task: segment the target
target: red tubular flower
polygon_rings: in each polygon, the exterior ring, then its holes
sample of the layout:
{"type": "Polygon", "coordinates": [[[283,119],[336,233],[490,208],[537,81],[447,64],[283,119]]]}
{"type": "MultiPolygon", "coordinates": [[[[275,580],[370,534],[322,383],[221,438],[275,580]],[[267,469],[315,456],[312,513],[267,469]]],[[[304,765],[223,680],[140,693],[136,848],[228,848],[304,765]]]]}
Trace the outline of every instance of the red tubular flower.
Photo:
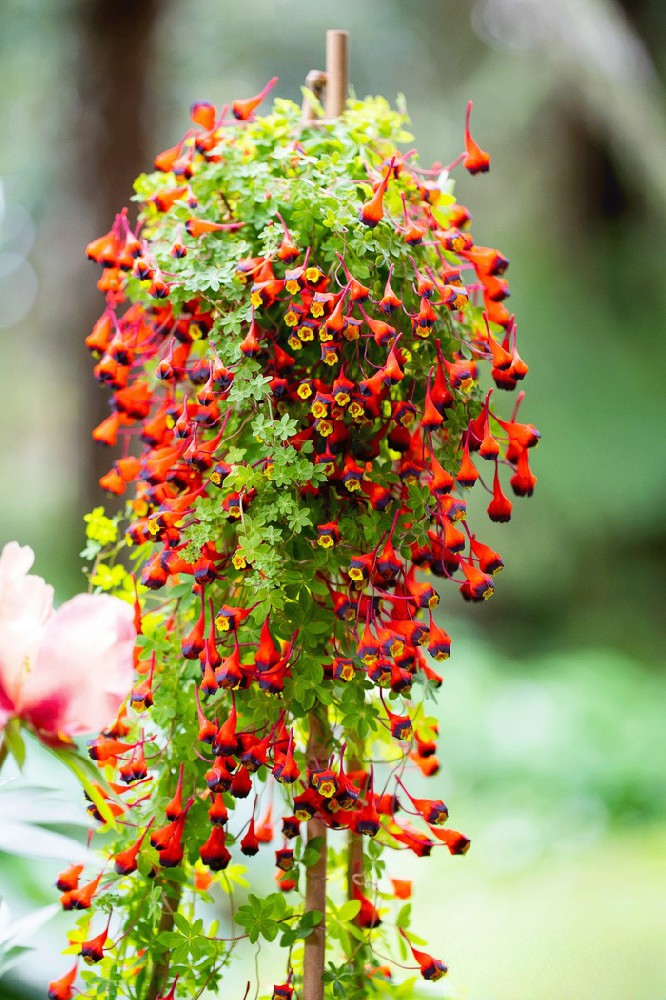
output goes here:
{"type": "MultiPolygon", "coordinates": [[[[197,738],[199,742],[204,742],[212,745],[217,734],[218,728],[216,724],[210,720],[203,714],[200,703],[198,690],[195,687],[195,695],[199,727],[197,738]]],[[[180,808],[180,796],[181,782],[179,779],[179,786],[173,801],[176,804],[174,808],[180,808]]],[[[178,818],[176,816],[170,817],[171,818],[178,818]]],[[[182,774],[182,764],[181,766],[181,776],[182,774]]]]}
{"type": "Polygon", "coordinates": [[[232,111],[236,119],[243,121],[251,120],[253,116],[254,111],[278,81],[277,75],[270,80],[265,86],[254,98],[232,101],[232,111]]]}
{"type": "Polygon", "coordinates": [[[245,224],[243,222],[221,223],[217,223],[207,220],[200,219],[192,217],[185,221],[185,231],[192,237],[197,238],[208,233],[215,232],[233,231],[238,229],[245,224]]]}
{"type": "Polygon", "coordinates": [[[219,631],[236,631],[251,613],[252,608],[248,609],[237,607],[231,607],[224,604],[217,613],[215,617],[216,626],[219,631]]]}
{"type": "Polygon", "coordinates": [[[405,586],[418,608],[435,608],[439,602],[439,596],[432,586],[426,582],[420,583],[414,579],[414,569],[413,566],[405,578],[405,586]]]}
{"type": "Polygon", "coordinates": [[[206,772],[205,779],[209,790],[213,792],[225,792],[230,789],[232,782],[232,776],[228,763],[229,759],[217,755],[210,769],[206,772]]]}
{"type": "Polygon", "coordinates": [[[326,799],[331,799],[338,792],[336,775],[329,766],[317,769],[314,769],[309,772],[309,779],[311,785],[319,795],[326,799]]]}
{"type": "Polygon", "coordinates": [[[404,716],[399,716],[386,709],[390,724],[391,735],[396,739],[402,741],[409,741],[412,737],[413,732],[411,719],[408,715],[404,716]]]}
{"type": "Polygon", "coordinates": [[[159,1000],[175,1000],[175,992],[179,976],[177,975],[174,980],[168,992],[162,996],[157,999],[159,1000]]]}
{"type": "Polygon", "coordinates": [[[72,1000],[74,993],[73,988],[73,984],[76,978],[78,967],[78,963],[76,963],[68,972],[58,979],[49,982],[47,996],[49,1000],[72,1000]]]}
{"type": "Polygon", "coordinates": [[[397,879],[391,878],[390,880],[393,887],[393,894],[397,899],[406,900],[411,898],[412,894],[412,880],[397,879]]]}
{"type": "Polygon", "coordinates": [[[434,845],[432,840],[417,829],[411,824],[405,821],[399,823],[396,821],[389,825],[389,831],[392,836],[406,847],[410,849],[417,857],[428,857],[434,845]]]}
{"type": "Polygon", "coordinates": [[[423,978],[430,981],[435,981],[443,977],[448,970],[446,965],[440,960],[435,958],[429,954],[416,949],[411,944],[407,936],[401,928],[400,932],[408,944],[415,960],[418,964],[420,968],[420,973],[423,978]]]}
{"type": "Polygon", "coordinates": [[[515,495],[520,496],[532,496],[537,479],[532,473],[529,466],[529,459],[527,451],[522,451],[517,460],[515,475],[511,476],[510,483],[515,495]]]}
{"type": "Polygon", "coordinates": [[[462,834],[456,831],[448,829],[441,830],[431,828],[432,834],[439,840],[446,845],[452,855],[461,855],[466,853],[470,845],[470,840],[462,834]]]}
{"type": "Polygon", "coordinates": [[[108,934],[111,918],[110,913],[106,928],[98,935],[85,941],[81,944],[80,953],[81,956],[87,964],[93,964],[101,961],[103,957],[105,945],[108,938],[108,934]]]}
{"type": "Polygon", "coordinates": [[[429,389],[426,393],[424,408],[421,425],[423,429],[431,432],[436,430],[442,425],[444,418],[433,402],[429,389]]]}
{"type": "Polygon", "coordinates": [[[101,872],[96,878],[84,886],[65,893],[61,897],[61,902],[64,910],[77,909],[87,909],[91,907],[92,900],[98,889],[102,874],[101,872]]]}
{"type": "Polygon", "coordinates": [[[208,102],[194,102],[191,107],[190,116],[193,122],[203,127],[207,132],[213,128],[217,115],[216,107],[208,102]]]}
{"type": "Polygon", "coordinates": [[[224,688],[230,690],[234,690],[241,686],[243,680],[243,676],[240,658],[240,648],[238,644],[237,638],[235,638],[235,646],[233,652],[225,659],[220,664],[216,670],[215,674],[216,680],[220,688],[224,688]]]}
{"type": "Polygon", "coordinates": [[[503,567],[503,563],[500,556],[489,547],[477,541],[473,534],[470,538],[470,549],[479,562],[480,569],[485,573],[493,575],[499,572],[503,567]]]}
{"type": "Polygon", "coordinates": [[[235,701],[232,701],[232,705],[230,713],[226,721],[220,726],[212,744],[213,751],[218,756],[228,757],[237,752],[239,745],[238,737],[236,733],[237,719],[237,715],[235,701]]]}
{"type": "Polygon", "coordinates": [[[120,875],[124,876],[130,874],[136,870],[138,865],[137,858],[144,839],[150,826],[148,826],[133,845],[125,850],[116,854],[114,860],[115,871],[120,875]]]}
{"type": "Polygon", "coordinates": [[[361,207],[359,214],[359,220],[367,226],[373,228],[383,219],[384,215],[383,200],[386,190],[393,168],[394,160],[392,160],[388,167],[381,181],[377,186],[371,199],[361,207]]]}
{"type": "Polygon", "coordinates": [[[256,830],[257,840],[261,843],[270,843],[273,839],[274,834],[273,825],[273,813],[272,806],[269,804],[263,817],[257,825],[256,830]]]}
{"type": "Polygon", "coordinates": [[[470,457],[469,440],[469,435],[467,435],[465,441],[462,460],[458,472],[456,476],[456,480],[461,487],[468,489],[472,487],[479,477],[479,473],[472,461],[470,457]]]}
{"type": "Polygon", "coordinates": [[[499,479],[499,473],[498,466],[496,465],[494,477],[493,490],[493,498],[487,509],[488,515],[492,521],[499,522],[506,522],[510,520],[512,508],[512,504],[502,491],[499,479]]]}
{"type": "Polygon", "coordinates": [[[91,759],[97,762],[104,763],[110,759],[121,755],[129,750],[133,750],[136,744],[128,744],[115,739],[111,739],[103,735],[87,742],[88,752],[91,759]]]}
{"type": "Polygon", "coordinates": [[[228,865],[231,859],[231,855],[227,848],[225,843],[226,837],[225,831],[222,825],[217,824],[212,826],[211,832],[207,840],[201,845],[199,853],[203,863],[213,871],[217,871],[224,870],[228,865]]]}
{"type": "Polygon", "coordinates": [[[290,784],[297,780],[301,773],[294,759],[293,752],[293,731],[290,731],[288,746],[286,753],[278,762],[277,758],[272,772],[276,780],[282,783],[290,784]]]}
{"type": "Polygon", "coordinates": [[[399,778],[397,782],[406,794],[412,804],[429,825],[439,826],[444,824],[448,818],[448,810],[445,804],[440,800],[435,800],[415,798],[411,795],[399,778]]]}
{"type": "Polygon", "coordinates": [[[225,825],[228,819],[228,811],[221,793],[215,793],[212,806],[208,809],[208,814],[212,824],[225,825]]]}
{"type": "Polygon", "coordinates": [[[252,781],[250,773],[246,767],[240,765],[234,773],[229,790],[231,795],[235,798],[242,799],[247,797],[252,789],[252,781]]]}
{"type": "Polygon", "coordinates": [[[468,562],[461,560],[460,566],[466,578],[466,583],[462,585],[465,588],[464,595],[475,601],[485,600],[492,596],[494,592],[494,584],[491,576],[468,562]]]}
{"type": "Polygon", "coordinates": [[[447,659],[450,654],[451,641],[449,635],[442,629],[434,623],[431,614],[430,618],[428,652],[435,660],[440,661],[447,659]]]}
{"type": "Polygon", "coordinates": [[[105,235],[94,240],[89,243],[86,248],[86,254],[89,259],[99,264],[106,269],[115,266],[120,247],[120,239],[115,226],[114,228],[105,235]]]}
{"type": "Polygon", "coordinates": [[[421,755],[418,751],[410,752],[410,758],[419,768],[422,773],[425,777],[430,777],[438,773],[440,768],[440,764],[437,757],[431,755],[426,757],[421,755]]]}
{"type": "Polygon", "coordinates": [[[275,667],[280,658],[280,654],[271,635],[270,628],[270,617],[268,614],[262,625],[257,652],[255,653],[254,662],[259,672],[267,671],[275,667]]]}
{"type": "Polygon", "coordinates": [[[283,892],[288,892],[294,890],[297,885],[297,880],[287,873],[277,870],[275,877],[278,888],[283,892]]]}
{"type": "Polygon", "coordinates": [[[70,892],[78,888],[79,877],[84,867],[81,863],[70,866],[58,875],[55,885],[62,892],[70,892]]]}
{"type": "Polygon", "coordinates": [[[259,841],[256,835],[254,817],[252,816],[248,829],[245,835],[241,841],[241,852],[247,856],[253,856],[257,854],[259,850],[259,841]]]}
{"type": "Polygon", "coordinates": [[[360,928],[367,929],[371,929],[381,924],[382,922],[378,911],[371,901],[361,890],[358,886],[354,885],[352,898],[360,902],[360,909],[355,921],[360,928]]]}
{"type": "Polygon", "coordinates": [[[287,872],[293,868],[294,864],[294,849],[284,847],[275,851],[275,861],[276,867],[282,871],[287,872]]]}
{"type": "Polygon", "coordinates": [[[472,138],[470,134],[469,125],[471,112],[473,105],[472,101],[469,101],[467,106],[465,128],[465,155],[463,160],[463,164],[470,174],[474,175],[478,173],[483,173],[489,170],[490,159],[489,155],[480,148],[472,138]]]}
{"type": "Polygon", "coordinates": [[[402,306],[402,300],[396,295],[391,286],[391,275],[393,271],[393,266],[389,271],[389,276],[386,283],[384,294],[380,301],[377,303],[379,307],[384,313],[389,314],[402,306]]]}

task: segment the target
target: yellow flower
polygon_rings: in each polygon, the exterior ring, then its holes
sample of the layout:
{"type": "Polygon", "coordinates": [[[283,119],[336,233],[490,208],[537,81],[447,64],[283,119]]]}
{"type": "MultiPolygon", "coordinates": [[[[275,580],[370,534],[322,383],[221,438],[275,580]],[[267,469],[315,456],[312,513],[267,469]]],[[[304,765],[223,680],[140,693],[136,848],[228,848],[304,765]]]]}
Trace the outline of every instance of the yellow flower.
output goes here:
{"type": "Polygon", "coordinates": [[[86,535],[90,540],[95,541],[104,546],[116,541],[118,534],[118,529],[116,523],[105,515],[104,506],[98,506],[89,513],[83,516],[86,523],[86,535]]]}
{"type": "Polygon", "coordinates": [[[122,565],[118,565],[110,566],[101,562],[97,566],[94,574],[91,579],[92,584],[104,591],[115,591],[123,586],[128,575],[122,565]]]}

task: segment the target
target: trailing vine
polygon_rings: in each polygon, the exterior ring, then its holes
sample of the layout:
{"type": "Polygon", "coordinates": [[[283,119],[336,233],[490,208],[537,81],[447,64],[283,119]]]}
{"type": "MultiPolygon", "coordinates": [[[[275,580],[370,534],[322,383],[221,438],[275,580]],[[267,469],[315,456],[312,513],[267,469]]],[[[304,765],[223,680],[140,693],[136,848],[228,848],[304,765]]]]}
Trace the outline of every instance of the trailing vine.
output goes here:
{"type": "MultiPolygon", "coordinates": [[[[465,853],[470,841],[447,825],[448,809],[439,798],[418,798],[408,789],[413,774],[436,775],[437,726],[428,706],[443,681],[435,665],[449,656],[450,639],[435,611],[441,589],[478,602],[491,596],[502,559],[467,525],[465,497],[470,489],[487,493],[490,520],[510,520],[505,478],[518,496],[531,495],[535,481],[527,459],[540,434],[513,413],[503,419],[494,408],[498,390],[514,390],[528,371],[516,348],[516,325],[507,307],[506,257],[474,241],[468,211],[456,202],[449,168],[423,169],[409,143],[404,109],[393,110],[384,99],[351,100],[339,120],[303,125],[298,106],[279,98],[265,118],[254,113],[261,96],[223,108],[195,104],[191,131],[137,180],[138,230],[121,211],[109,233],[89,245],[88,256],[101,265],[105,309],[86,342],[96,358],[95,377],[110,392],[111,414],[93,432],[98,442],[121,451],[101,486],[127,500],[124,518],[109,519],[99,507],[87,519],[92,584],[133,601],[138,635],[135,688],[115,724],[88,745],[100,771],[91,812],[104,831],[109,863],[89,882],[72,868],[59,881],[64,908],[83,910],[69,948],[90,964],[80,972],[88,998],[193,998],[217,987],[239,939],[278,941],[285,954],[284,979],[273,987],[273,998],[409,996],[418,978],[438,979],[447,969],[410,930],[410,885],[386,877],[386,851],[465,853]],[[275,885],[246,895],[252,855],[275,851],[275,885]],[[205,920],[201,908],[223,892],[230,898],[229,931],[205,920]],[[398,987],[404,966],[414,973],[398,987]]],[[[489,159],[468,133],[461,161],[473,173],[486,171],[489,159]]],[[[69,999],[77,967],[49,987],[55,1000],[69,999]]]]}

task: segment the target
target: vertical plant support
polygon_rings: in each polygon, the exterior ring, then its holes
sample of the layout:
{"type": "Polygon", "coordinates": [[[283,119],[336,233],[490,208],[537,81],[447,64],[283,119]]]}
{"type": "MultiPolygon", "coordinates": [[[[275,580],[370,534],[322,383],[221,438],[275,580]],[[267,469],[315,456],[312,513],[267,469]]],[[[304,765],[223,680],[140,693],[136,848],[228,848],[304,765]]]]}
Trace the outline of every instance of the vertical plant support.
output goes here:
{"type": "Polygon", "coordinates": [[[345,109],[348,91],[349,35],[346,31],[333,29],[326,32],[326,101],[325,105],[327,119],[333,119],[339,117],[345,109]]]}
{"type": "MultiPolygon", "coordinates": [[[[303,1000],[322,1000],[324,993],[323,977],[325,969],[328,849],[327,826],[320,818],[314,817],[307,823],[307,846],[318,853],[318,859],[306,869],[305,913],[316,911],[322,917],[304,943],[303,991],[303,1000]]],[[[328,719],[319,712],[311,711],[309,718],[309,736],[307,749],[308,765],[311,771],[317,771],[330,756],[330,731],[328,719]]]]}
{"type": "MultiPolygon", "coordinates": [[[[304,952],[303,1000],[323,1000],[324,992],[323,978],[325,966],[326,940],[327,839],[327,826],[319,819],[313,817],[308,824],[308,844],[318,843],[319,859],[315,864],[307,868],[306,881],[305,908],[306,912],[314,910],[323,914],[323,918],[306,941],[304,952]]],[[[326,34],[325,106],[327,119],[335,119],[341,115],[346,104],[348,88],[349,35],[346,31],[331,29],[326,34]]],[[[319,767],[330,756],[330,735],[327,718],[324,724],[315,711],[310,716],[310,735],[308,745],[309,767],[319,767]]]]}

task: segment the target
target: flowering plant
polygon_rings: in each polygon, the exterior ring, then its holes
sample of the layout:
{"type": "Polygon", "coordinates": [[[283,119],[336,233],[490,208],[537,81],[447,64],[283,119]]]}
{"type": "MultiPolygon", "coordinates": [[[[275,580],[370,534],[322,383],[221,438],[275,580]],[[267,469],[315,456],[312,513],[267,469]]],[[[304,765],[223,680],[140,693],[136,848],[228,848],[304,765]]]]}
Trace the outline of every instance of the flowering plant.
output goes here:
{"type": "MultiPolygon", "coordinates": [[[[449,169],[420,167],[414,149],[404,153],[406,115],[381,99],[353,100],[339,120],[303,125],[296,105],[279,99],[267,117],[254,116],[262,95],[221,110],[203,102],[192,107],[193,128],[135,183],[141,218],[136,233],[122,211],[108,234],[88,245],[88,255],[104,268],[99,283],[107,305],[86,343],[96,356],[95,376],[111,393],[111,414],[93,433],[98,442],[123,448],[101,485],[128,498],[124,538],[100,511],[88,522],[94,581],[107,588],[136,586],[139,658],[128,710],[88,746],[100,769],[106,809],[90,811],[116,839],[105,841],[113,866],[79,886],[80,869],[67,870],[59,881],[64,908],[85,910],[70,945],[92,967],[82,972],[87,997],[195,997],[216,986],[240,939],[278,941],[285,953],[285,980],[272,986],[272,998],[364,997],[385,991],[397,964],[433,981],[447,970],[409,930],[410,883],[385,879],[385,849],[428,855],[436,846],[464,854],[470,841],[446,825],[448,810],[439,798],[418,798],[407,787],[412,773],[437,774],[436,725],[426,706],[443,680],[432,664],[449,656],[450,638],[434,613],[439,600],[432,578],[474,602],[490,597],[501,560],[466,524],[466,492],[487,491],[490,520],[507,522],[513,509],[501,482],[506,469],[516,495],[531,495],[534,485],[527,454],[540,435],[516,416],[499,417],[483,369],[499,390],[514,390],[528,371],[517,350],[515,321],[507,309],[506,257],[473,241],[468,211],[455,200],[449,169]],[[233,887],[247,887],[243,860],[274,844],[275,890],[234,902],[233,887]],[[229,896],[229,928],[205,926],[202,906],[217,887],[229,896]],[[132,578],[116,560],[122,551],[135,564],[132,578]]],[[[488,170],[488,156],[471,138],[468,120],[461,162],[472,174],[488,170]]],[[[52,1000],[70,1000],[77,966],[49,987],[52,1000]]]]}

